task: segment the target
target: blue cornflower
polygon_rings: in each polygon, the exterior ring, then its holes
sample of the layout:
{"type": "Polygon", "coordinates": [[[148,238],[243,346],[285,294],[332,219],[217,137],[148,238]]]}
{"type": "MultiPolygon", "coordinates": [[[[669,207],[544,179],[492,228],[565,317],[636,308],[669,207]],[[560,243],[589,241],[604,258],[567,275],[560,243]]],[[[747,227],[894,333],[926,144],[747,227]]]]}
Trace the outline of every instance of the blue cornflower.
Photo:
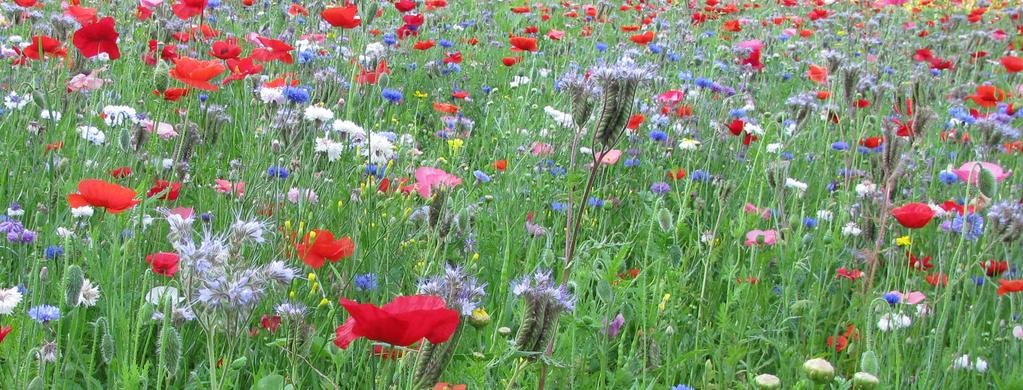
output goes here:
{"type": "Polygon", "coordinates": [[[939,173],[939,180],[943,183],[949,185],[959,182],[959,177],[953,172],[946,170],[939,173]]]}
{"type": "Polygon", "coordinates": [[[445,39],[442,39],[438,41],[438,45],[439,45],[444,48],[450,48],[454,46],[454,43],[450,41],[445,39]]]}
{"type": "Polygon", "coordinates": [[[287,99],[293,103],[299,104],[303,104],[308,102],[310,98],[309,92],[305,88],[297,87],[286,87],[283,92],[287,99]]]}
{"type": "Polygon", "coordinates": [[[381,96],[386,99],[392,103],[399,103],[404,98],[401,92],[397,90],[385,88],[381,91],[381,96]]]}
{"type": "Polygon", "coordinates": [[[819,222],[815,219],[811,217],[804,217],[803,221],[803,225],[809,229],[813,229],[817,227],[819,222]]]}
{"type": "Polygon", "coordinates": [[[640,165],[641,161],[637,158],[629,158],[624,161],[624,165],[626,168],[630,168],[635,167],[640,165]]]}
{"type": "Polygon", "coordinates": [[[600,52],[604,52],[608,49],[608,45],[607,44],[598,42],[597,44],[596,42],[595,48],[600,52]]]}
{"type": "Polygon", "coordinates": [[[790,161],[794,159],[794,155],[792,153],[788,152],[782,152],[781,154],[781,158],[786,161],[790,161]]]}
{"type": "Polygon", "coordinates": [[[671,388],[671,390],[697,390],[694,388],[686,385],[680,384],[671,388]]]}
{"type": "Polygon", "coordinates": [[[663,50],[663,48],[658,45],[654,44],[649,44],[651,45],[648,45],[649,50],[654,54],[660,54],[663,50]]]}
{"type": "Polygon", "coordinates": [[[702,170],[696,170],[692,172],[690,176],[691,180],[696,181],[709,181],[711,178],[710,174],[702,170]]]}
{"type": "Polygon", "coordinates": [[[279,166],[272,166],[267,169],[267,175],[272,178],[286,179],[289,175],[289,172],[287,168],[279,166]]]}
{"type": "Polygon", "coordinates": [[[60,311],[58,307],[44,304],[30,308],[28,314],[32,319],[42,324],[47,324],[48,322],[58,320],[60,317],[60,311]]]}
{"type": "Polygon", "coordinates": [[[841,141],[837,141],[839,142],[834,142],[831,146],[832,149],[838,151],[845,151],[845,150],[849,149],[849,145],[847,142],[841,141]]]}
{"type": "Polygon", "coordinates": [[[713,85],[713,81],[709,79],[702,77],[697,77],[694,82],[696,86],[703,88],[709,88],[713,85]]]}
{"type": "Polygon", "coordinates": [[[58,245],[48,246],[45,250],[45,257],[52,260],[58,258],[64,254],[64,250],[62,246],[58,245]]]}
{"type": "Polygon", "coordinates": [[[966,216],[956,216],[952,221],[950,226],[951,231],[962,234],[968,240],[974,241],[979,239],[983,232],[984,226],[984,219],[979,215],[974,213],[966,216]]]}
{"type": "Polygon", "coordinates": [[[665,182],[656,182],[651,185],[650,189],[654,194],[662,195],[670,191],[670,185],[665,182]]]}
{"type": "Polygon", "coordinates": [[[558,166],[551,168],[549,172],[553,176],[558,177],[562,176],[566,174],[566,169],[562,167],[558,166]]]}
{"type": "Polygon", "coordinates": [[[551,206],[552,210],[559,212],[566,212],[568,208],[568,204],[564,202],[560,202],[554,201],[555,202],[551,202],[551,206]]]}
{"type": "Polygon", "coordinates": [[[899,293],[895,292],[890,292],[883,295],[883,298],[887,301],[889,305],[893,306],[901,302],[901,296],[899,293]]]}
{"type": "Polygon", "coordinates": [[[377,276],[371,272],[366,274],[362,274],[354,276],[354,281],[356,289],[363,291],[371,291],[377,289],[378,285],[377,280],[377,276]]]}
{"type": "Polygon", "coordinates": [[[664,131],[658,130],[654,130],[649,133],[649,135],[650,139],[656,142],[662,142],[666,140],[667,139],[667,135],[664,131]]]}
{"type": "Polygon", "coordinates": [[[595,197],[591,197],[587,200],[587,204],[592,207],[599,208],[603,207],[605,203],[605,201],[599,198],[595,197]]]}
{"type": "Polygon", "coordinates": [[[391,33],[387,33],[389,34],[385,34],[382,38],[383,43],[387,45],[393,45],[397,43],[397,39],[395,34],[391,33]]]}
{"type": "Polygon", "coordinates": [[[492,180],[491,179],[487,174],[480,170],[477,170],[473,172],[473,173],[477,180],[484,183],[488,183],[492,180]]]}
{"type": "Polygon", "coordinates": [[[198,96],[200,103],[204,103],[208,100],[209,96],[208,94],[203,93],[198,96]]]}

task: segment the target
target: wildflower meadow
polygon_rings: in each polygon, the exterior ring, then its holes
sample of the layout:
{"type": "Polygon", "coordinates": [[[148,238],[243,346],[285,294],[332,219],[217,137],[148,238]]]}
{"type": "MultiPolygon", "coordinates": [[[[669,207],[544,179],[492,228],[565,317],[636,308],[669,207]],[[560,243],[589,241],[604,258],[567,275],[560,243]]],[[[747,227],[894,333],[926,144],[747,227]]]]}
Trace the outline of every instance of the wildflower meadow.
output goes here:
{"type": "Polygon", "coordinates": [[[1023,389],[1023,80],[1023,2],[1003,0],[2,0],[0,15],[0,389],[994,389],[1023,389]]]}

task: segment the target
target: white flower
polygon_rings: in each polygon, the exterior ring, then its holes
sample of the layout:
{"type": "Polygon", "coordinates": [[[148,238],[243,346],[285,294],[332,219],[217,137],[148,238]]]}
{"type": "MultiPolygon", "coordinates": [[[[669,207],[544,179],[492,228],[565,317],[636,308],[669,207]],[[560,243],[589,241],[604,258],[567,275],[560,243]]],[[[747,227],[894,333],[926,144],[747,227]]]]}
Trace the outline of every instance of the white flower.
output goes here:
{"type": "Polygon", "coordinates": [[[20,303],[22,299],[22,295],[16,287],[5,289],[0,289],[0,314],[5,315],[10,315],[13,311],[20,303]]]}
{"type": "Polygon", "coordinates": [[[87,218],[91,217],[94,213],[93,207],[89,206],[82,206],[75,208],[71,209],[72,216],[75,218],[87,218]]]}
{"type": "Polygon", "coordinates": [[[281,104],[285,103],[287,99],[283,91],[285,90],[282,88],[275,88],[263,87],[259,89],[259,96],[260,100],[264,103],[274,103],[281,104]]]}
{"type": "Polygon", "coordinates": [[[105,141],[105,133],[97,128],[92,126],[80,126],[76,128],[76,132],[80,135],[81,138],[88,142],[98,145],[102,145],[105,141]]]}
{"type": "Polygon", "coordinates": [[[16,209],[8,208],[7,211],[7,215],[11,217],[18,217],[24,215],[25,211],[25,210],[20,208],[16,209]]]}
{"type": "Polygon", "coordinates": [[[568,128],[574,127],[574,121],[572,115],[560,111],[550,106],[545,106],[544,110],[554,121],[563,127],[568,128]]]}
{"type": "Polygon", "coordinates": [[[957,369],[961,369],[965,368],[968,369],[971,367],[969,355],[963,355],[959,357],[952,360],[952,367],[957,369]]]}
{"type": "Polygon", "coordinates": [[[41,119],[50,120],[51,120],[55,122],[59,121],[62,117],[62,115],[60,112],[48,110],[42,110],[40,114],[41,119]]]}
{"type": "Polygon", "coordinates": [[[795,189],[802,193],[806,191],[809,186],[805,183],[801,182],[791,178],[786,178],[785,187],[795,189]]]}
{"type": "Polygon", "coordinates": [[[349,140],[359,140],[355,142],[362,142],[365,138],[365,130],[357,124],[351,121],[339,119],[333,122],[332,127],[335,131],[347,136],[349,140]]]}
{"type": "Polygon", "coordinates": [[[743,130],[748,134],[759,136],[764,136],[765,132],[762,127],[747,121],[744,125],[743,130]]]}
{"type": "Polygon", "coordinates": [[[382,57],[386,54],[387,48],[385,45],[380,42],[374,42],[367,45],[365,51],[367,57],[374,58],[378,58],[382,57]]]}
{"type": "Polygon", "coordinates": [[[542,77],[546,77],[550,74],[551,70],[546,68],[542,68],[538,70],[539,75],[542,77]]]}
{"type": "Polygon", "coordinates": [[[766,146],[766,151],[770,153],[776,153],[782,149],[783,148],[783,144],[779,143],[772,143],[767,145],[766,146]]]}
{"type": "Polygon", "coordinates": [[[116,106],[113,105],[104,107],[102,111],[105,116],[104,121],[107,126],[117,126],[123,124],[126,120],[132,123],[138,123],[137,112],[134,108],[126,106],[116,106]]]}
{"type": "Polygon", "coordinates": [[[145,299],[148,303],[158,306],[163,302],[167,302],[174,306],[176,306],[182,299],[179,294],[178,290],[174,287],[166,286],[158,286],[153,288],[146,294],[145,299]]]}
{"type": "Polygon", "coordinates": [[[369,156],[371,164],[384,164],[394,156],[394,148],[392,143],[385,137],[377,133],[373,133],[370,138],[369,145],[362,150],[362,156],[369,156]]]}
{"type": "Polygon", "coordinates": [[[1012,336],[1018,340],[1023,339],[1023,326],[1017,325],[1012,329],[1012,336]]]}
{"type": "Polygon", "coordinates": [[[515,88],[524,85],[528,84],[530,81],[529,77],[523,76],[514,76],[510,83],[509,84],[511,88],[515,88]]]}
{"type": "Polygon", "coordinates": [[[74,233],[70,230],[66,228],[62,227],[58,227],[56,230],[56,234],[57,236],[65,239],[74,236],[74,233]]]}
{"type": "Polygon", "coordinates": [[[859,236],[863,231],[853,222],[848,222],[842,229],[842,234],[846,236],[859,236]]]}
{"type": "Polygon", "coordinates": [[[95,306],[100,296],[100,292],[98,286],[94,285],[90,280],[84,278],[80,291],[77,306],[81,306],[90,307],[95,306]]]}
{"type": "Polygon", "coordinates": [[[684,138],[679,145],[679,149],[689,151],[695,150],[701,145],[700,141],[688,138],[684,138]]]}
{"type": "Polygon", "coordinates": [[[986,372],[988,369],[988,363],[983,359],[979,357],[977,357],[976,359],[975,357],[974,367],[977,372],[982,373],[986,372]]]}
{"type": "Polygon", "coordinates": [[[313,121],[326,122],[332,120],[335,114],[328,108],[317,105],[313,105],[305,108],[304,112],[304,116],[305,120],[309,121],[313,121]]]}
{"type": "Polygon", "coordinates": [[[328,161],[332,162],[337,160],[339,158],[345,147],[342,143],[336,142],[326,137],[318,137],[316,140],[315,151],[319,153],[323,153],[327,155],[328,161]]]}
{"type": "Polygon", "coordinates": [[[916,313],[917,317],[921,317],[921,318],[930,316],[931,312],[930,306],[927,304],[921,304],[916,306],[916,313]]]}
{"type": "Polygon", "coordinates": [[[166,170],[174,167],[174,160],[169,158],[165,158],[160,161],[160,163],[162,168],[166,170]]]}
{"type": "Polygon", "coordinates": [[[833,213],[831,211],[827,210],[819,210],[816,214],[818,219],[829,222],[832,221],[833,217],[833,213]]]}
{"type": "Polygon", "coordinates": [[[876,184],[869,181],[865,181],[865,182],[857,184],[855,188],[856,193],[859,197],[863,197],[875,192],[877,188],[876,184]]]}
{"type": "Polygon", "coordinates": [[[29,98],[24,96],[19,95],[13,91],[4,97],[4,105],[7,109],[12,110],[19,110],[25,107],[29,102],[29,98]]]}
{"type": "Polygon", "coordinates": [[[911,318],[899,313],[887,313],[877,323],[879,330],[886,332],[890,330],[896,330],[908,327],[912,324],[911,318]]]}

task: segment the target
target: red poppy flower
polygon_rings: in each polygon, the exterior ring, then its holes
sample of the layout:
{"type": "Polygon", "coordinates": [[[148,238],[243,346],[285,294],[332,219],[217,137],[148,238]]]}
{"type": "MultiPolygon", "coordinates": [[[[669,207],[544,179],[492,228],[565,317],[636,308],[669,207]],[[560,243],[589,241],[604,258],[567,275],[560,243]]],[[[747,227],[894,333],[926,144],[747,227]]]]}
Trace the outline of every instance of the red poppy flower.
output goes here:
{"type": "Polygon", "coordinates": [[[101,53],[106,53],[112,61],[119,58],[120,54],[117,42],[119,35],[115,29],[115,20],[111,17],[106,17],[101,19],[97,22],[84,25],[74,33],[72,42],[82,55],[88,58],[94,57],[101,53]]]}
{"type": "Polygon", "coordinates": [[[116,178],[124,178],[130,176],[132,172],[132,167],[128,167],[124,166],[126,167],[120,167],[115,169],[111,171],[111,175],[116,178]]]}
{"type": "Polygon", "coordinates": [[[827,68],[811,64],[810,63],[807,73],[807,78],[819,84],[823,84],[827,82],[828,74],[829,73],[827,68]]]}
{"type": "Polygon", "coordinates": [[[521,62],[522,57],[503,57],[502,59],[502,63],[503,65],[508,67],[513,66],[519,62],[520,60],[521,62]]]}
{"type": "Polygon", "coordinates": [[[990,277],[995,277],[1000,275],[1008,271],[1008,262],[1006,261],[987,260],[979,264],[981,268],[985,269],[985,274],[990,277]]]}
{"type": "Polygon", "coordinates": [[[328,8],[321,12],[321,17],[333,27],[341,27],[344,29],[352,29],[361,25],[361,19],[358,14],[358,7],[354,4],[353,4],[342,7],[336,7],[328,8]]]}
{"type": "Polygon", "coordinates": [[[416,7],[416,2],[412,0],[401,0],[394,3],[395,8],[400,12],[405,13],[414,10],[416,7]]]}
{"type": "Polygon", "coordinates": [[[46,36],[32,36],[30,45],[22,49],[22,55],[28,58],[36,60],[41,59],[43,54],[53,57],[62,57],[66,55],[66,51],[61,42],[53,38],[46,36]]]}
{"type": "Polygon", "coordinates": [[[844,335],[833,336],[829,336],[826,341],[827,345],[834,348],[838,352],[842,352],[848,345],[850,338],[855,340],[859,338],[859,334],[855,331],[855,327],[853,324],[849,324],[844,335]]]}
{"type": "Polygon", "coordinates": [[[202,14],[207,5],[208,0],[178,0],[178,2],[171,6],[173,13],[183,20],[202,14]]]}
{"type": "Polygon", "coordinates": [[[138,204],[141,201],[133,199],[136,195],[135,191],[129,188],[97,179],[86,179],[78,182],[78,193],[70,194],[67,197],[70,207],[75,208],[86,206],[105,208],[108,213],[117,214],[122,212],[138,204]]]}
{"type": "Polygon", "coordinates": [[[447,308],[443,299],[436,296],[417,295],[419,296],[398,296],[390,302],[380,307],[370,304],[361,304],[341,297],[340,303],[351,316],[336,331],[335,345],[346,350],[351,342],[361,337],[395,346],[409,346],[425,338],[435,344],[449,340],[459,324],[459,312],[447,308]]]}
{"type": "Polygon", "coordinates": [[[997,295],[1000,296],[1004,295],[1008,293],[1017,292],[1023,291],[1023,280],[1010,280],[1002,279],[998,281],[999,287],[997,291],[997,295]]]}
{"type": "Polygon", "coordinates": [[[437,112],[450,114],[454,115],[459,111],[459,107],[455,105],[437,102],[433,102],[433,109],[437,112]]]}
{"type": "Polygon", "coordinates": [[[169,277],[173,277],[179,270],[179,263],[180,259],[177,254],[169,252],[159,252],[145,256],[145,261],[152,266],[153,273],[169,277]]]}
{"type": "Polygon", "coordinates": [[[1001,64],[1003,65],[1008,73],[1015,73],[1023,71],[1023,57],[1009,56],[1005,56],[1000,59],[1001,64]]]}
{"type": "Polygon", "coordinates": [[[686,170],[679,168],[675,168],[677,169],[670,170],[667,172],[667,176],[672,179],[675,180],[680,180],[685,178],[687,174],[686,170]]]}
{"type": "Polygon", "coordinates": [[[842,267],[836,270],[836,279],[841,278],[845,278],[851,280],[855,280],[863,276],[863,271],[854,269],[849,269],[842,267]]]}
{"type": "Polygon", "coordinates": [[[507,160],[497,160],[493,165],[495,169],[502,172],[506,170],[507,166],[507,160]]]}
{"type": "Polygon", "coordinates": [[[229,38],[214,42],[211,46],[212,50],[208,53],[213,56],[224,60],[237,58],[240,56],[242,49],[237,43],[237,38],[229,38]]]}
{"type": "Polygon", "coordinates": [[[908,258],[908,263],[910,268],[918,270],[925,271],[930,269],[934,266],[931,261],[932,257],[928,256],[922,258],[918,258],[910,252],[907,251],[906,254],[908,258]]]}
{"type": "Polygon", "coordinates": [[[978,86],[974,95],[967,96],[966,98],[972,101],[976,104],[982,107],[989,108],[995,107],[998,103],[1003,101],[1006,97],[1006,93],[997,87],[989,85],[985,85],[981,86],[978,86]]]}
{"type": "Polygon", "coordinates": [[[36,0],[14,0],[15,4],[16,4],[21,7],[25,8],[29,8],[34,6],[38,3],[37,2],[36,0]]]}
{"type": "Polygon", "coordinates": [[[629,38],[629,40],[639,45],[644,46],[648,44],[653,41],[655,37],[655,33],[651,30],[641,34],[633,35],[629,38]]]}
{"type": "Polygon", "coordinates": [[[860,139],[859,144],[867,148],[874,149],[880,146],[884,143],[884,139],[881,137],[869,137],[860,139]]]}
{"type": "Polygon", "coordinates": [[[284,63],[289,64],[293,63],[293,58],[290,52],[294,47],[282,41],[263,37],[259,37],[258,39],[265,47],[253,50],[250,56],[254,59],[261,62],[269,62],[274,60],[278,60],[284,63]]]}
{"type": "Polygon", "coordinates": [[[913,202],[892,210],[892,214],[901,225],[908,228],[913,229],[921,228],[927,225],[935,215],[935,211],[928,205],[924,203],[913,202]]]}
{"type": "Polygon", "coordinates": [[[535,38],[512,36],[509,41],[512,46],[511,51],[525,51],[534,52],[538,50],[537,39],[535,38]]]}
{"type": "Polygon", "coordinates": [[[626,127],[628,129],[635,130],[639,128],[641,124],[645,121],[646,117],[642,114],[637,113],[632,115],[629,120],[626,127]]]}
{"type": "Polygon", "coordinates": [[[446,382],[441,382],[436,384],[433,388],[433,390],[467,390],[467,385],[463,384],[452,385],[446,382]]]}
{"type": "Polygon", "coordinates": [[[336,262],[342,258],[350,257],[354,252],[354,242],[348,237],[343,237],[335,241],[333,234],[329,231],[325,230],[313,230],[306,234],[300,243],[294,244],[300,258],[308,265],[314,269],[320,269],[327,259],[332,262],[336,262]]]}
{"type": "Polygon", "coordinates": [[[425,40],[427,41],[422,41],[416,42],[413,46],[414,49],[419,50],[426,50],[431,48],[435,46],[437,44],[432,40],[425,40]]]}
{"type": "Polygon", "coordinates": [[[208,82],[225,71],[225,66],[218,61],[213,60],[207,61],[202,61],[187,57],[182,57],[174,61],[175,67],[170,70],[170,76],[175,79],[195,88],[204,90],[215,91],[218,87],[208,82]]]}
{"type": "Polygon", "coordinates": [[[941,273],[930,274],[925,276],[925,280],[930,284],[935,287],[947,286],[948,282],[948,275],[941,273]]]}
{"type": "Polygon", "coordinates": [[[64,14],[73,18],[82,25],[93,23],[97,20],[97,10],[94,8],[83,7],[75,5],[70,5],[65,9],[64,14]]]}
{"type": "Polygon", "coordinates": [[[12,330],[12,327],[8,325],[2,328],[0,328],[0,342],[4,342],[3,341],[12,330]]]}
{"type": "Polygon", "coordinates": [[[260,327],[267,330],[271,333],[274,333],[279,327],[281,323],[282,318],[278,315],[268,316],[270,315],[262,315],[260,321],[260,327]]]}
{"type": "Polygon", "coordinates": [[[178,182],[172,183],[165,180],[156,179],[154,185],[147,193],[147,198],[151,198],[165,191],[168,191],[163,195],[157,199],[164,200],[173,201],[177,199],[180,193],[181,183],[178,182]]]}
{"type": "Polygon", "coordinates": [[[221,82],[225,85],[232,81],[242,80],[251,75],[259,74],[263,69],[263,64],[255,64],[251,56],[240,59],[228,59],[226,62],[231,74],[221,82]]]}
{"type": "Polygon", "coordinates": [[[169,101],[174,102],[179,100],[189,94],[189,89],[185,88],[170,88],[164,91],[154,90],[153,94],[157,96],[162,96],[165,101],[169,101]]]}

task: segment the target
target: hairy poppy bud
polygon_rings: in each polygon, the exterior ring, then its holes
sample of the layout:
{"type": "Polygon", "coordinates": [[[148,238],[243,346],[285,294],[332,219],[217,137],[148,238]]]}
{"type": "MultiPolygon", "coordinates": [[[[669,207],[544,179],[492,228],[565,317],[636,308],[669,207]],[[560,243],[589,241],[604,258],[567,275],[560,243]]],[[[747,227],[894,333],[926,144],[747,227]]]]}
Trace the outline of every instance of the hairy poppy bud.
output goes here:
{"type": "Polygon", "coordinates": [[[828,361],[820,358],[807,360],[803,365],[803,369],[808,378],[819,384],[824,384],[832,381],[835,375],[835,369],[828,361]]]}
{"type": "Polygon", "coordinates": [[[754,377],[754,382],[759,389],[776,389],[781,387],[781,381],[777,376],[769,374],[761,374],[754,377]]]}

